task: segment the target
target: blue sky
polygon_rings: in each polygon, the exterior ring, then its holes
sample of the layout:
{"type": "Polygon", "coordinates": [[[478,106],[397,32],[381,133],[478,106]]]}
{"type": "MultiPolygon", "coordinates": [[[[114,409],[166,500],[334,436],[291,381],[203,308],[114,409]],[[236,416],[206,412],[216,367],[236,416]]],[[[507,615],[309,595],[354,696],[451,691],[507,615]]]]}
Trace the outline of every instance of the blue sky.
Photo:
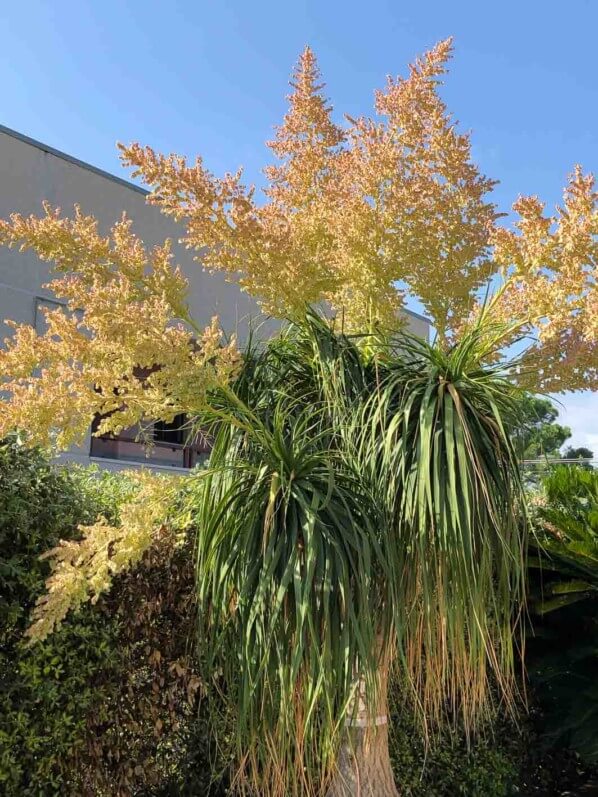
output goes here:
{"type": "MultiPolygon", "coordinates": [[[[263,144],[284,114],[288,75],[299,52],[308,42],[315,50],[337,113],[369,113],[375,88],[383,85],[387,74],[404,74],[408,61],[444,37],[454,35],[456,51],[443,95],[463,128],[472,131],[474,158],[488,175],[501,181],[495,199],[506,211],[518,194],[536,193],[552,205],[559,201],[565,178],[577,161],[588,171],[597,171],[598,83],[595,78],[598,5],[594,0],[503,0],[499,4],[458,0],[340,2],[336,0],[273,2],[269,0],[144,0],[29,0],[0,4],[2,123],[116,174],[122,173],[114,142],[136,140],[162,151],[201,156],[215,173],[245,165],[248,181],[258,181],[266,156],[263,144]]],[[[562,397],[561,419],[574,429],[574,443],[590,445],[598,456],[598,396],[585,393],[562,397]]]]}

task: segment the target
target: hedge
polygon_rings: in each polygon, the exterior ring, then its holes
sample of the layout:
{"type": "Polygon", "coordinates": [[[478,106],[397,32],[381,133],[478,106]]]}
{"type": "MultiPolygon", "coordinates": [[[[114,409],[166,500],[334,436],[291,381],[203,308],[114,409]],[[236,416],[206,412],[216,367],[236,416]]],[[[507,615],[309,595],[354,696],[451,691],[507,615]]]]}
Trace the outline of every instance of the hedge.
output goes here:
{"type": "Polygon", "coordinates": [[[25,450],[15,438],[0,446],[0,793],[13,797],[64,795],[92,795],[96,797],[137,794],[208,794],[212,778],[212,746],[204,731],[198,709],[201,686],[192,666],[193,632],[193,558],[190,545],[174,546],[170,537],[160,538],[139,567],[121,579],[105,599],[78,612],[43,643],[26,648],[22,637],[32,606],[43,591],[48,565],[38,557],[62,539],[76,537],[78,524],[93,521],[99,513],[114,518],[120,502],[133,488],[125,476],[53,467],[39,451],[25,450]]]}

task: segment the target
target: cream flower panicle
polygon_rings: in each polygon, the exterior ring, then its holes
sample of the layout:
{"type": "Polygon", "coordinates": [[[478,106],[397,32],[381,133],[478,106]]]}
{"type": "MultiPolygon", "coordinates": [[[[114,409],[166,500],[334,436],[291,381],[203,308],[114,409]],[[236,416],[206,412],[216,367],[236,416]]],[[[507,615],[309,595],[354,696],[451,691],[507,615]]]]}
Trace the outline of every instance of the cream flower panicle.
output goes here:
{"type": "Polygon", "coordinates": [[[291,80],[290,108],[269,147],[282,163],[266,168],[266,203],[257,204],[254,188],[243,186],[240,172],[219,179],[208,172],[200,159],[191,167],[179,156],[164,157],[138,145],[121,146],[123,161],[152,188],[149,200],[187,226],[186,245],[199,252],[199,259],[208,269],[224,271],[232,279],[240,275],[241,286],[258,299],[267,312],[290,316],[302,313],[306,305],[325,301],[344,318],[346,326],[359,330],[378,325],[397,327],[405,293],[396,286],[405,283],[419,297],[442,333],[471,310],[471,294],[488,279],[489,234],[497,215],[493,204],[485,197],[495,183],[480,175],[471,160],[469,137],[458,133],[438,93],[438,85],[451,51],[451,41],[447,39],[415,63],[406,79],[389,80],[386,90],[376,93],[376,110],[384,120],[349,119],[345,130],[334,123],[312,50],[305,48],[291,80]]]}
{"type": "Polygon", "coordinates": [[[552,217],[545,215],[544,206],[537,197],[520,197],[512,207],[519,217],[514,230],[498,229],[493,233],[494,259],[503,270],[505,283],[500,302],[496,303],[496,316],[503,319],[522,318],[534,340],[523,361],[523,381],[529,388],[552,392],[598,389],[598,233],[598,194],[593,176],[584,174],[578,165],[571,175],[564,192],[563,203],[552,217]]]}
{"type": "Polygon", "coordinates": [[[97,433],[118,432],[147,418],[173,419],[176,414],[198,412],[205,404],[206,394],[212,387],[227,383],[236,370],[240,356],[234,341],[223,342],[216,318],[205,330],[192,329],[186,303],[187,281],[180,270],[172,265],[169,242],[148,252],[131,230],[131,222],[123,217],[106,238],[99,235],[96,220],[76,210],[73,220],[64,219],[48,206],[44,218],[12,216],[10,221],[0,222],[0,243],[35,251],[42,259],[52,261],[55,278],[46,286],[66,304],[63,308],[45,311],[46,331],[40,334],[27,324],[11,324],[15,331],[0,354],[0,387],[4,395],[0,417],[0,437],[16,426],[26,430],[32,442],[65,448],[83,439],[95,414],[103,416],[97,433]]]}
{"type": "Polygon", "coordinates": [[[108,591],[115,577],[141,562],[143,556],[162,534],[176,534],[168,522],[182,485],[182,477],[167,476],[141,471],[130,476],[133,488],[128,498],[121,506],[119,523],[113,524],[101,517],[93,524],[79,527],[81,540],[63,540],[54,548],[44,554],[42,558],[50,560],[51,573],[46,582],[46,591],[38,600],[32,614],[31,623],[26,633],[30,643],[41,641],[61,625],[68,613],[75,610],[88,601],[95,603],[101,594],[108,591]]]}

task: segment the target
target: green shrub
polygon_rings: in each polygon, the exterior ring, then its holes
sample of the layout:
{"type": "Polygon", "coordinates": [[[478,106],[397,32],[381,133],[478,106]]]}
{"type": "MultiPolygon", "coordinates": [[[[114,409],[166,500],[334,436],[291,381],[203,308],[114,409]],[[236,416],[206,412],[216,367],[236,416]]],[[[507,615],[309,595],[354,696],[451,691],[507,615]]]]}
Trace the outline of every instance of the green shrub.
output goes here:
{"type": "Polygon", "coordinates": [[[535,510],[537,534],[530,559],[530,603],[532,632],[529,636],[528,666],[532,687],[542,713],[542,737],[545,745],[569,748],[591,763],[598,763],[598,471],[575,467],[560,466],[543,479],[543,493],[535,510]]]}
{"type": "Polygon", "coordinates": [[[22,631],[32,603],[41,592],[48,572],[48,565],[38,560],[40,554],[57,544],[60,538],[69,538],[76,534],[77,524],[94,521],[99,512],[114,517],[119,502],[130,487],[125,479],[105,472],[97,476],[88,470],[52,467],[40,450],[23,448],[16,436],[0,445],[0,627],[3,642],[22,631]]]}
{"type": "Polygon", "coordinates": [[[523,710],[517,720],[498,715],[493,723],[468,743],[462,729],[445,727],[430,734],[427,745],[421,728],[407,711],[395,710],[391,718],[390,733],[390,746],[395,776],[401,795],[408,797],[551,797],[579,794],[598,794],[598,772],[571,749],[559,747],[545,748],[539,737],[539,727],[544,720],[537,707],[533,707],[529,717],[523,710]]]}
{"type": "Polygon", "coordinates": [[[421,724],[399,698],[399,690],[395,688],[395,699],[390,701],[391,709],[389,732],[389,745],[395,778],[402,796],[407,797],[491,797],[507,797],[515,792],[523,750],[521,731],[505,719],[498,718],[493,726],[480,733],[468,743],[465,734],[456,727],[428,728],[428,734],[424,733],[421,724]]]}
{"type": "Polygon", "coordinates": [[[173,537],[166,532],[144,557],[140,566],[118,578],[112,591],[99,602],[96,611],[108,618],[119,617],[118,648],[121,664],[118,687],[109,704],[109,717],[89,716],[88,734],[93,743],[79,766],[81,782],[94,787],[89,791],[98,797],[111,797],[115,794],[156,795],[219,795],[221,791],[214,772],[222,769],[217,750],[208,733],[200,702],[206,691],[199,678],[195,658],[195,590],[193,540],[191,536],[181,544],[173,542],[173,537]]]}
{"type": "Polygon", "coordinates": [[[0,665],[3,670],[0,709],[0,777],[7,795],[55,795],[68,793],[76,757],[84,749],[88,714],[106,716],[106,701],[109,690],[98,686],[97,672],[118,674],[118,652],[114,627],[97,617],[88,617],[60,630],[50,640],[31,650],[20,653],[15,648],[3,650],[0,665]]]}
{"type": "Polygon", "coordinates": [[[120,504],[135,488],[126,476],[50,466],[42,452],[24,449],[15,437],[0,446],[0,793],[12,797],[151,795],[218,794],[218,786],[211,787],[211,765],[217,753],[210,745],[198,707],[202,687],[193,666],[194,584],[192,537],[181,545],[165,530],[139,566],[117,580],[110,594],[93,606],[86,605],[43,642],[25,648],[22,638],[32,606],[43,591],[49,565],[38,557],[63,539],[75,538],[78,524],[92,523],[99,513],[116,520],[120,504]]]}
{"type": "Polygon", "coordinates": [[[24,795],[64,794],[72,761],[83,744],[86,719],[90,711],[103,712],[104,696],[96,683],[97,671],[116,672],[118,653],[116,646],[117,624],[90,612],[71,623],[42,645],[24,650],[21,639],[32,606],[43,590],[49,566],[38,558],[43,552],[76,533],[78,524],[92,521],[99,512],[114,514],[125,483],[107,475],[98,480],[88,472],[51,467],[41,452],[25,449],[15,437],[0,445],[0,781],[4,794],[24,795]]]}

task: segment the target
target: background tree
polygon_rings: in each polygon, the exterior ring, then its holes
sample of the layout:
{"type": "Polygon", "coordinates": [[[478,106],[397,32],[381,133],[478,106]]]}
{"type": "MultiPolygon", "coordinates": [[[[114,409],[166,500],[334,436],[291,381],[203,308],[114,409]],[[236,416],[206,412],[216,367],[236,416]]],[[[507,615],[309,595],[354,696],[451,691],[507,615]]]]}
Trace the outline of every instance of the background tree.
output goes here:
{"type": "Polygon", "coordinates": [[[593,459],[594,455],[593,451],[585,447],[579,447],[568,446],[562,453],[563,458],[568,459],[593,459]]]}
{"type": "MultiPolygon", "coordinates": [[[[365,715],[375,718],[388,658],[394,659],[414,686],[414,698],[440,718],[444,703],[458,706],[473,728],[488,704],[488,667],[506,695],[510,694],[512,627],[519,613],[521,557],[511,512],[523,504],[505,424],[513,385],[499,376],[501,350],[522,337],[533,338],[510,377],[531,389],[559,391],[598,387],[598,198],[592,177],[575,168],[555,216],[546,216],[538,198],[519,198],[515,230],[504,228],[490,194],[494,184],[472,163],[469,137],[459,132],[438,92],[452,45],[447,39],[414,63],[407,78],[391,79],[375,97],[376,118],[348,118],[338,126],[323,93],[313,53],[306,48],[293,75],[290,108],[270,147],[280,162],[266,169],[265,201],[242,183],[242,172],[215,178],[199,159],[191,167],[181,156],[163,156],[135,144],[122,148],[123,161],[152,188],[148,200],[186,226],[185,242],[207,269],[221,271],[257,298],[265,310],[304,326],[307,306],[325,304],[339,319],[329,349],[348,332],[359,333],[358,353],[345,352],[352,377],[373,361],[374,378],[360,416],[337,415],[344,406],[360,407],[347,379],[332,401],[315,402],[333,417],[321,430],[317,414],[298,424],[292,396],[273,390],[285,406],[243,402],[238,378],[253,378],[232,340],[226,345],[216,322],[199,330],[185,305],[185,279],[171,261],[168,244],[147,252],[124,219],[103,239],[94,220],[77,212],[70,222],[48,207],[42,219],[17,216],[0,224],[0,243],[32,250],[56,265],[51,290],[68,302],[65,310],[47,311],[48,331],[40,336],[27,325],[17,326],[0,359],[3,392],[0,435],[15,427],[27,428],[32,440],[65,446],[81,438],[95,412],[105,418],[98,432],[116,431],[150,417],[169,421],[183,411],[198,425],[215,416],[241,434],[217,465],[255,471],[247,487],[271,486],[255,498],[253,514],[230,519],[225,496],[212,517],[212,555],[225,558],[231,528],[240,546],[249,528],[252,544],[233,551],[231,562],[251,575],[253,610],[248,610],[228,565],[212,572],[226,577],[205,594],[243,628],[246,654],[265,650],[263,631],[279,631],[269,614],[284,605],[283,618],[312,642],[281,647],[281,689],[259,688],[269,657],[242,672],[249,728],[240,762],[259,774],[264,742],[277,722],[279,701],[289,705],[303,688],[301,665],[318,660],[317,678],[327,679],[337,658],[328,659],[297,595],[317,564],[324,593],[349,581],[330,578],[339,546],[305,548],[315,511],[342,504],[347,539],[359,538],[364,559],[357,578],[369,580],[372,591],[349,589],[340,604],[368,593],[350,628],[369,645],[348,644],[342,678],[329,680],[327,727],[341,728],[358,703],[344,701],[347,672],[352,672],[353,696],[365,681],[365,715]],[[436,345],[423,351],[393,337],[409,295],[419,298],[439,332],[436,345]],[[335,444],[307,458],[319,481],[307,505],[298,500],[293,445],[324,431],[335,444]],[[358,514],[345,483],[347,460],[363,449],[354,495],[396,486],[380,505],[388,512],[382,524],[358,514]],[[262,598],[275,575],[266,561],[272,527],[281,546],[290,545],[293,523],[301,525],[271,605],[262,598]],[[389,569],[377,534],[400,543],[401,567],[389,569]],[[372,644],[371,602],[382,591],[379,644],[372,644]],[[485,303],[479,297],[487,284],[499,286],[485,303]],[[352,442],[341,436],[358,425],[352,442]],[[388,363],[388,383],[377,380],[388,363]]],[[[365,745],[348,766],[354,780],[364,768],[378,776],[378,795],[395,793],[385,774],[386,746],[365,745]]],[[[294,741],[300,762],[315,705],[298,699],[294,741]]],[[[259,793],[313,788],[290,774],[302,770],[284,764],[280,781],[260,780],[259,793]]],[[[77,578],[76,551],[59,559],[60,568],[77,578]]],[[[95,527],[82,544],[96,536],[110,559],[110,540],[95,527]]],[[[336,385],[347,370],[326,371],[326,381],[336,385]]],[[[306,364],[291,357],[290,375],[306,364]]],[[[143,530],[136,511],[133,533],[143,530]]],[[[326,634],[333,616],[323,613],[326,634]]]]}
{"type": "Polygon", "coordinates": [[[554,403],[548,399],[539,397],[532,394],[525,394],[521,402],[519,423],[514,433],[515,443],[519,456],[523,459],[552,458],[560,456],[560,449],[566,440],[571,437],[571,429],[556,422],[559,412],[554,403]]]}
{"type": "Polygon", "coordinates": [[[562,453],[562,458],[570,460],[583,460],[579,463],[579,467],[586,469],[593,470],[594,466],[592,462],[588,462],[587,460],[594,460],[594,455],[593,451],[585,447],[578,447],[568,446],[562,453]]]}

